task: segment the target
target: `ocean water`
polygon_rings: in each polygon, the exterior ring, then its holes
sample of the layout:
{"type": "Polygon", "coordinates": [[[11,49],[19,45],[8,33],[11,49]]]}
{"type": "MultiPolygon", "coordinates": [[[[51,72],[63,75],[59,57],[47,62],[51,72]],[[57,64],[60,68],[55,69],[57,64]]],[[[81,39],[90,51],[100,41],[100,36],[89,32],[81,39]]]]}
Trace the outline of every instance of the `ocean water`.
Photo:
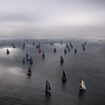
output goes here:
{"type": "Polygon", "coordinates": [[[10,40],[8,43],[4,42],[0,43],[0,105],[105,105],[105,41],[86,41],[87,45],[86,44],[86,49],[85,53],[82,49],[81,44],[85,41],[81,40],[83,41],[74,40],[76,41],[71,41],[75,49],[76,48],[77,48],[77,52],[76,56],[74,53],[74,49],[73,49],[65,55],[64,53],[65,43],[61,44],[59,43],[55,43],[54,46],[51,46],[50,43],[40,43],[41,47],[41,50],[45,52],[45,57],[44,61],[36,48],[36,42],[34,47],[33,45],[32,47],[32,43],[26,43],[26,45],[25,50],[21,48],[21,43],[23,42],[18,42],[20,45],[14,42],[16,46],[16,48],[12,48],[11,45],[12,42],[10,40]],[[27,76],[27,70],[29,65],[27,64],[23,65],[22,60],[26,53],[27,53],[32,56],[34,62],[31,68],[32,70],[32,76],[30,77],[27,76]],[[84,94],[83,93],[80,97],[79,92],[79,85],[80,79],[81,77],[84,81],[87,89],[84,94]],[[52,93],[50,97],[46,97],[45,92],[45,84],[47,79],[50,82],[51,88],[52,93]],[[61,77],[62,79],[62,70],[64,70],[66,74],[67,78],[66,84],[62,84],[61,77]],[[60,67],[60,56],[62,55],[64,59],[64,65],[60,67]],[[9,55],[5,54],[7,49],[9,49],[10,53],[9,55]],[[52,52],[54,47],[58,50],[57,51],[56,53],[52,52]]]}

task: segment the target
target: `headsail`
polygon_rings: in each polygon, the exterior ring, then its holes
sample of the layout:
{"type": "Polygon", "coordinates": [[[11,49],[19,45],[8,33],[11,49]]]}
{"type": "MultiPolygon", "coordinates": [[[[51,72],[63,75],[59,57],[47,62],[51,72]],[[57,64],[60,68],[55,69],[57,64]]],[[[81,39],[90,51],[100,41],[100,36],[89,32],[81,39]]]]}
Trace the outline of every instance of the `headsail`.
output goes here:
{"type": "Polygon", "coordinates": [[[81,80],[80,83],[80,90],[86,90],[86,88],[85,84],[83,80],[81,80]]]}

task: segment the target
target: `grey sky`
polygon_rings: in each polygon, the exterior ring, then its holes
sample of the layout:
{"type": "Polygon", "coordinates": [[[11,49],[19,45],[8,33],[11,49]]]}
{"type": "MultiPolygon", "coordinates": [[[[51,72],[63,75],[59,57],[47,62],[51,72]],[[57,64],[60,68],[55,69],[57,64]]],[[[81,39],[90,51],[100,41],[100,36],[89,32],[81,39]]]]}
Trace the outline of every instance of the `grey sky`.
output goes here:
{"type": "Polygon", "coordinates": [[[64,37],[69,38],[73,37],[73,38],[77,37],[82,38],[80,37],[88,38],[92,37],[93,38],[105,38],[105,0],[0,0],[0,38],[39,38],[47,38],[51,37],[64,38],[64,37]]]}

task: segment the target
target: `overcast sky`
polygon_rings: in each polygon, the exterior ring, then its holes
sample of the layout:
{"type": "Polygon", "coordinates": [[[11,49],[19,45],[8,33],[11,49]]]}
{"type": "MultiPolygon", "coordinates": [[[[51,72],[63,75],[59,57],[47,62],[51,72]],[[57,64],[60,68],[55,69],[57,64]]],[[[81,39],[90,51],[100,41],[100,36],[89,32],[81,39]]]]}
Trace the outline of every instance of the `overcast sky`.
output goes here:
{"type": "Polygon", "coordinates": [[[14,38],[61,38],[91,38],[89,37],[96,38],[105,38],[105,0],[0,0],[0,36],[1,40],[3,38],[9,39],[14,38]]]}

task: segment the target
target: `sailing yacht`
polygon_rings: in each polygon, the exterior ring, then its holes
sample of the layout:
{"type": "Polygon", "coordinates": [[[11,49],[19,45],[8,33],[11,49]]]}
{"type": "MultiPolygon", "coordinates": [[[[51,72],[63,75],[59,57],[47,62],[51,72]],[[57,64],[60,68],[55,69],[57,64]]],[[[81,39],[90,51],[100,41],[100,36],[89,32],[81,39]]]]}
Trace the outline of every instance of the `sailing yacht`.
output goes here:
{"type": "Polygon", "coordinates": [[[56,53],[56,48],[54,48],[54,53],[56,53]]]}
{"type": "Polygon", "coordinates": [[[45,53],[43,51],[42,55],[42,59],[46,58],[45,57],[45,53]]]}
{"type": "Polygon", "coordinates": [[[62,82],[65,83],[67,79],[66,80],[66,75],[64,70],[63,69],[62,76],[62,82]]]}
{"type": "Polygon", "coordinates": [[[7,50],[7,55],[11,54],[10,53],[8,49],[7,50]]]}
{"type": "Polygon", "coordinates": [[[80,89],[79,87],[80,92],[82,92],[86,90],[86,88],[85,84],[83,80],[80,80],[80,89]]]}
{"type": "Polygon", "coordinates": [[[29,66],[27,73],[28,76],[31,76],[32,75],[31,68],[29,66]]]}
{"type": "Polygon", "coordinates": [[[46,84],[45,91],[46,95],[51,95],[51,87],[49,82],[47,81],[49,80],[46,80],[46,84]]]}
{"type": "Polygon", "coordinates": [[[64,61],[63,57],[61,55],[60,57],[60,64],[63,65],[64,61]]]}

